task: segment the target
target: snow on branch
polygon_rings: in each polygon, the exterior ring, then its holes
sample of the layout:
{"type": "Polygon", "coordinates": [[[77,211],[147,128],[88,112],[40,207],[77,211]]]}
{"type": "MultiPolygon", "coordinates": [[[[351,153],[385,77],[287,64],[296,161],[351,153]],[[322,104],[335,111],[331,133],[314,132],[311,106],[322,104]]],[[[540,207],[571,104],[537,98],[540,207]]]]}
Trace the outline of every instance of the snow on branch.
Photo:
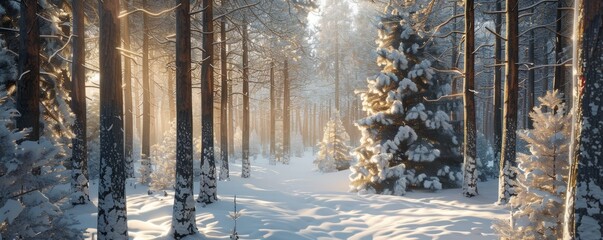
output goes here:
{"type": "Polygon", "coordinates": [[[155,13],[142,8],[138,8],[129,12],[121,12],[118,18],[122,18],[128,16],[137,12],[142,12],[150,16],[157,17],[166,13],[174,10],[179,7],[180,7],[181,4],[179,4],[174,7],[155,13]]]}

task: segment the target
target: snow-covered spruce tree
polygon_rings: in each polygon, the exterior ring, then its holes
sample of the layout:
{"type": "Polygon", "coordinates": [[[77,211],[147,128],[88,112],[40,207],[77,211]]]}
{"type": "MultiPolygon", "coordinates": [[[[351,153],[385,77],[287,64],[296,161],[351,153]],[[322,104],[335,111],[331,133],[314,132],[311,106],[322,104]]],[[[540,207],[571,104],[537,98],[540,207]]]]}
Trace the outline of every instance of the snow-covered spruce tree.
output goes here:
{"type": "MultiPolygon", "coordinates": [[[[64,87],[68,77],[66,57],[70,47],[62,48],[67,42],[68,30],[68,21],[68,15],[51,2],[42,1],[36,5],[40,35],[53,36],[43,38],[39,40],[40,72],[39,120],[41,133],[37,141],[23,141],[32,129],[21,131],[17,130],[15,122],[17,117],[22,115],[15,110],[15,86],[20,74],[18,69],[19,55],[19,38],[16,32],[6,31],[0,34],[0,235],[6,239],[80,239],[81,235],[71,230],[68,222],[56,203],[66,197],[68,192],[59,191],[49,195],[49,190],[58,183],[66,183],[69,175],[64,166],[69,159],[70,153],[69,145],[72,134],[70,127],[73,121],[69,106],[66,102],[68,95],[64,87]]],[[[19,29],[20,9],[25,10],[22,5],[26,1],[0,1],[0,16],[2,27],[19,29]]]]}
{"type": "MultiPolygon", "coordinates": [[[[82,236],[67,226],[73,223],[65,219],[60,208],[43,193],[48,188],[57,183],[57,171],[48,167],[43,168],[40,175],[30,174],[36,165],[50,163],[58,151],[47,138],[42,138],[38,141],[23,141],[20,145],[16,142],[22,140],[29,131],[16,131],[15,126],[15,119],[20,114],[12,107],[13,103],[8,98],[4,83],[0,80],[0,210],[0,235],[6,239],[78,239],[82,236]]],[[[6,77],[7,71],[13,66],[3,65],[0,68],[0,77],[6,77]]],[[[3,59],[5,48],[0,51],[0,62],[8,59],[3,59]]]]}
{"type": "Polygon", "coordinates": [[[401,195],[409,187],[417,187],[431,189],[458,187],[463,178],[460,169],[462,160],[453,128],[446,113],[438,108],[443,105],[425,101],[424,99],[435,99],[445,90],[450,88],[445,80],[437,78],[432,68],[432,64],[427,58],[426,52],[434,48],[424,47],[425,39],[412,27],[412,16],[408,14],[410,7],[400,11],[394,6],[388,6],[378,26],[379,35],[377,52],[378,56],[377,63],[383,69],[375,76],[368,79],[368,89],[359,92],[363,105],[363,110],[367,112],[368,116],[356,122],[362,134],[361,145],[355,151],[359,163],[351,167],[350,183],[351,191],[401,195]]]}
{"type": "Polygon", "coordinates": [[[150,185],[151,189],[156,190],[172,190],[175,182],[174,175],[175,177],[176,171],[176,122],[170,122],[168,131],[164,133],[163,139],[161,143],[152,146],[151,151],[153,153],[151,159],[156,168],[150,175],[151,180],[150,185]]]}
{"type": "Polygon", "coordinates": [[[316,159],[315,158],[314,163],[320,172],[329,172],[345,170],[349,168],[353,157],[350,155],[351,147],[348,146],[349,136],[344,127],[338,112],[336,111],[328,122],[324,129],[323,140],[318,144],[319,148],[316,159]]]}
{"type": "Polygon", "coordinates": [[[570,119],[565,111],[565,105],[562,101],[561,94],[556,90],[548,93],[543,97],[539,98],[541,105],[534,108],[530,115],[534,122],[534,129],[519,133],[520,137],[526,141],[530,150],[530,154],[518,153],[517,163],[518,161],[516,196],[511,199],[510,203],[514,210],[510,220],[500,221],[494,225],[501,237],[508,239],[524,239],[528,238],[543,239],[562,239],[562,226],[565,196],[567,184],[569,163],[568,159],[570,127],[570,119]],[[543,112],[542,107],[555,110],[543,112]]]}

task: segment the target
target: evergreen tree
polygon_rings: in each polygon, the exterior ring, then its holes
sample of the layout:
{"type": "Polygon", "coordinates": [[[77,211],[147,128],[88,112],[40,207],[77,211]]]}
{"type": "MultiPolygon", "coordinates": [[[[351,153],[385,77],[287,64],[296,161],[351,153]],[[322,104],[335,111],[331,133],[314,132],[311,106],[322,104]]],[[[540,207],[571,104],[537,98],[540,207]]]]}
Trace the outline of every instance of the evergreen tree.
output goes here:
{"type": "Polygon", "coordinates": [[[169,129],[164,134],[162,142],[152,146],[151,151],[152,152],[151,159],[156,168],[150,175],[151,180],[150,185],[151,189],[156,190],[160,190],[173,189],[175,181],[174,177],[176,174],[176,154],[177,150],[176,141],[176,122],[172,122],[169,129]]]}
{"type": "Polygon", "coordinates": [[[334,115],[325,126],[323,140],[318,144],[319,150],[317,154],[317,158],[313,162],[321,172],[328,172],[339,171],[349,169],[352,158],[350,154],[351,149],[348,145],[349,140],[349,136],[344,128],[338,112],[336,111],[334,115]]]}
{"type": "Polygon", "coordinates": [[[176,62],[177,122],[172,124],[172,128],[177,128],[177,132],[171,135],[177,137],[176,144],[177,152],[173,159],[176,159],[175,168],[170,168],[176,170],[175,174],[175,188],[172,221],[170,232],[174,239],[180,239],[198,233],[195,221],[195,211],[193,187],[193,144],[192,131],[193,127],[192,122],[192,96],[191,55],[190,4],[189,0],[178,0],[175,2],[181,6],[176,9],[176,62]]]}
{"type": "Polygon", "coordinates": [[[201,136],[202,142],[201,171],[200,191],[197,202],[205,204],[210,204],[217,201],[217,191],[214,141],[213,122],[214,101],[213,100],[213,77],[214,73],[213,60],[213,46],[214,42],[213,27],[213,0],[203,0],[203,47],[204,51],[202,55],[202,75],[201,79],[202,89],[202,125],[201,123],[202,132],[201,136]]]}
{"type": "Polygon", "coordinates": [[[69,80],[67,56],[70,49],[67,42],[70,30],[68,26],[69,15],[63,11],[54,2],[22,1],[0,1],[0,22],[5,30],[0,36],[0,213],[0,238],[11,239],[79,239],[82,235],[70,229],[67,220],[59,207],[58,201],[65,202],[66,194],[49,191],[58,183],[68,183],[67,177],[71,175],[65,168],[71,155],[69,145],[73,136],[70,127],[74,121],[67,99],[69,95],[65,87],[69,80]],[[18,106],[26,103],[14,101],[33,97],[39,98],[37,104],[31,108],[38,111],[37,117],[32,119],[33,125],[19,130],[18,119],[24,115],[17,110],[18,106]],[[36,49],[35,57],[24,55],[19,51],[21,39],[17,35],[20,29],[26,33],[20,35],[33,43],[26,43],[23,49],[29,51],[36,49]],[[17,81],[30,80],[33,75],[40,80],[30,86],[37,90],[16,89],[17,81]],[[29,64],[29,69],[18,67],[20,62],[24,62],[39,61],[34,69],[29,64]],[[33,22],[18,23],[24,19],[22,11],[33,15],[33,22]],[[30,37],[29,33],[47,36],[42,38],[30,37]],[[47,21],[41,19],[54,19],[47,21]]]}
{"type": "Polygon", "coordinates": [[[97,219],[98,239],[128,239],[128,234],[125,189],[126,174],[125,169],[123,122],[123,103],[120,54],[117,49],[120,45],[119,15],[120,9],[118,0],[99,1],[100,32],[99,41],[99,55],[100,81],[100,173],[98,191],[98,212],[97,219]]]}
{"type": "Polygon", "coordinates": [[[426,53],[432,48],[427,47],[420,31],[416,31],[412,26],[413,18],[408,12],[418,6],[408,6],[402,12],[393,6],[389,5],[379,24],[378,55],[377,63],[382,69],[380,73],[367,80],[369,89],[359,92],[364,108],[368,115],[356,123],[362,133],[361,144],[355,151],[359,162],[351,168],[351,190],[358,192],[371,192],[400,195],[405,193],[406,187],[421,187],[429,189],[440,189],[444,187],[458,187],[462,177],[460,171],[461,159],[456,138],[448,116],[440,106],[423,99],[435,99],[450,88],[446,82],[437,78],[426,53]]]}
{"type": "Polygon", "coordinates": [[[568,158],[570,127],[569,118],[565,113],[565,105],[559,93],[555,90],[540,98],[541,106],[534,108],[530,115],[534,122],[534,129],[519,133],[520,137],[528,143],[530,154],[518,154],[517,163],[518,161],[516,196],[511,199],[510,203],[514,209],[510,221],[506,221],[495,224],[495,228],[503,238],[514,239],[534,238],[539,239],[560,239],[562,235],[562,222],[569,163],[568,158]],[[543,112],[544,108],[555,110],[543,112]]]}
{"type": "Polygon", "coordinates": [[[86,81],[84,63],[85,65],[84,12],[83,1],[76,1],[73,1],[73,31],[75,35],[72,45],[73,45],[72,82],[71,83],[71,108],[75,115],[75,121],[73,127],[75,135],[72,141],[72,166],[71,183],[72,197],[71,201],[73,205],[86,204],[89,200],[87,164],[88,159],[87,151],[86,130],[86,96],[85,83],[86,81]]]}

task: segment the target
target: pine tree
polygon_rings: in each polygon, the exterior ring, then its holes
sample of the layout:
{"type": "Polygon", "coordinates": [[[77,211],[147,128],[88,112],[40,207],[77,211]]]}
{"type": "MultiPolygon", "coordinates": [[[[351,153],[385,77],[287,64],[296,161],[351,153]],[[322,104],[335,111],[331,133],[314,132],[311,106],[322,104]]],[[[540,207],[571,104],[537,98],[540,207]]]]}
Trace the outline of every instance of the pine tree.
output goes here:
{"type": "Polygon", "coordinates": [[[192,114],[193,110],[192,105],[192,97],[191,56],[190,6],[189,0],[178,0],[175,2],[181,6],[176,9],[176,64],[177,122],[171,126],[176,125],[177,131],[173,136],[177,137],[176,144],[177,152],[175,157],[176,161],[175,171],[174,200],[172,221],[170,232],[174,239],[178,239],[192,235],[198,232],[195,221],[195,211],[193,187],[193,161],[192,114]]]}
{"type": "Polygon", "coordinates": [[[204,31],[203,42],[203,47],[204,51],[202,55],[203,62],[202,65],[202,75],[201,80],[202,86],[202,135],[201,133],[202,143],[201,170],[200,192],[197,201],[204,204],[210,204],[217,201],[216,169],[215,164],[213,122],[213,114],[214,108],[213,93],[213,46],[214,42],[213,27],[213,0],[203,0],[203,27],[204,31]]]}
{"type": "Polygon", "coordinates": [[[100,177],[98,191],[98,239],[128,239],[128,234],[125,189],[125,182],[126,178],[123,142],[123,107],[122,86],[120,56],[117,49],[120,45],[119,14],[119,0],[105,0],[99,2],[100,31],[99,42],[99,51],[104,54],[99,55],[100,79],[100,177]]]}
{"type": "Polygon", "coordinates": [[[371,192],[400,195],[405,193],[406,187],[421,187],[429,189],[440,189],[444,187],[458,187],[462,178],[460,171],[461,160],[456,138],[448,116],[438,105],[421,101],[425,98],[434,99],[451,87],[445,82],[436,77],[430,61],[425,58],[430,47],[421,47],[426,43],[421,33],[412,28],[412,15],[408,15],[409,7],[400,12],[396,7],[389,5],[379,24],[378,55],[377,63],[383,69],[376,76],[368,79],[368,89],[359,93],[368,116],[360,120],[356,123],[362,133],[361,144],[355,151],[359,162],[351,168],[351,190],[358,192],[371,192]]]}
{"type": "Polygon", "coordinates": [[[317,158],[313,162],[321,172],[328,172],[339,171],[349,169],[352,158],[350,154],[351,149],[348,145],[349,140],[349,136],[346,132],[338,112],[337,110],[334,115],[325,126],[323,140],[318,144],[319,150],[317,154],[317,158]]]}
{"type": "Polygon", "coordinates": [[[568,158],[570,128],[569,119],[565,111],[565,105],[560,93],[556,90],[540,98],[541,106],[534,108],[530,115],[534,122],[534,129],[519,133],[520,137],[528,143],[530,154],[518,154],[517,184],[516,191],[517,195],[511,199],[510,203],[514,210],[509,221],[503,221],[495,224],[495,228],[503,238],[514,239],[534,238],[539,239],[560,239],[562,235],[562,222],[569,163],[568,158]],[[555,110],[545,112],[544,108],[555,110]]]}
{"type": "Polygon", "coordinates": [[[249,61],[248,57],[249,53],[248,46],[248,24],[245,19],[243,24],[242,31],[242,46],[243,54],[242,58],[243,72],[243,108],[242,149],[242,167],[241,178],[249,178],[250,176],[249,146],[249,94],[249,61]]]}
{"type": "Polygon", "coordinates": [[[72,197],[71,201],[73,205],[86,204],[89,200],[87,165],[88,160],[86,135],[86,115],[85,70],[84,66],[85,62],[84,10],[83,1],[73,1],[73,31],[75,35],[73,42],[73,55],[71,87],[71,108],[75,115],[75,121],[73,127],[75,135],[72,141],[72,178],[71,183],[72,197]]]}

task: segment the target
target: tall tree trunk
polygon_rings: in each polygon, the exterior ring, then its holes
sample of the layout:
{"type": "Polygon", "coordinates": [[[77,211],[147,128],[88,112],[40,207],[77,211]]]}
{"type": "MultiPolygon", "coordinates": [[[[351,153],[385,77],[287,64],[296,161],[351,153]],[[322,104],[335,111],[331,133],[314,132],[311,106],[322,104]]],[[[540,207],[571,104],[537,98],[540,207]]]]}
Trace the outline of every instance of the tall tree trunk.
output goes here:
{"type": "MultiPolygon", "coordinates": [[[[529,93],[525,96],[528,98],[528,109],[527,113],[525,117],[528,123],[527,126],[528,129],[534,129],[532,118],[528,114],[534,109],[535,95],[535,90],[534,88],[536,76],[535,75],[534,67],[536,64],[534,56],[534,52],[535,48],[534,43],[534,28],[530,32],[530,38],[528,41],[528,55],[529,61],[531,65],[528,71],[528,87],[527,92],[529,93]]],[[[532,8],[530,13],[534,13],[534,8],[532,8]]]]}
{"type": "Polygon", "coordinates": [[[315,146],[318,136],[318,128],[319,130],[317,119],[317,107],[315,102],[313,105],[312,120],[313,126],[311,144],[313,146],[315,146]]]}
{"type": "Polygon", "coordinates": [[[171,121],[175,120],[176,116],[176,107],[175,103],[176,99],[175,97],[176,93],[175,94],[174,88],[176,84],[175,82],[176,80],[173,75],[173,71],[170,69],[168,69],[168,104],[170,121],[171,121]]]}
{"type": "MultiPolygon", "coordinates": [[[[126,177],[131,178],[135,177],[134,171],[133,156],[133,112],[131,76],[131,59],[128,57],[124,57],[124,77],[123,75],[124,87],[123,91],[124,93],[124,100],[125,104],[124,119],[125,142],[124,146],[125,150],[126,168],[126,177]]],[[[123,48],[130,51],[131,45],[130,39],[129,24],[129,19],[127,15],[122,19],[123,31],[123,48]]]]}
{"type": "MultiPolygon", "coordinates": [[[[566,71],[565,64],[561,64],[566,58],[563,50],[570,46],[569,40],[563,35],[564,31],[564,27],[567,23],[567,16],[564,16],[564,12],[563,7],[569,7],[564,4],[567,0],[557,0],[556,21],[556,25],[555,48],[555,57],[554,78],[553,89],[557,90],[561,93],[566,93],[566,84],[568,84],[568,80],[566,76],[566,71]]],[[[564,94],[563,99],[568,99],[568,97],[564,94]]]]}
{"type": "Polygon", "coordinates": [[[200,193],[197,201],[204,204],[210,204],[217,201],[216,169],[215,165],[214,146],[213,121],[213,105],[214,101],[213,96],[214,85],[213,72],[213,45],[214,41],[213,14],[213,0],[203,0],[203,47],[204,51],[201,59],[203,59],[202,66],[201,82],[202,114],[202,133],[201,137],[202,141],[201,172],[200,193]]]}
{"type": "Polygon", "coordinates": [[[242,44],[243,54],[242,58],[243,64],[243,112],[242,135],[242,169],[241,178],[249,178],[250,176],[249,144],[249,87],[248,50],[248,22],[243,22],[242,44]]]}
{"type": "MultiPolygon", "coordinates": [[[[142,49],[143,53],[142,68],[142,78],[143,98],[142,102],[143,108],[142,113],[143,117],[142,122],[142,146],[141,153],[142,157],[141,164],[141,177],[140,182],[143,184],[149,184],[151,180],[150,175],[152,171],[150,156],[151,122],[151,86],[149,72],[149,37],[148,18],[145,13],[143,16],[143,38],[142,49]]],[[[143,8],[147,8],[147,0],[143,0],[143,8]]]]}
{"type": "MultiPolygon", "coordinates": [[[[227,113],[228,119],[228,139],[231,139],[228,143],[228,153],[232,156],[234,153],[234,134],[235,130],[234,125],[234,119],[233,110],[234,108],[233,103],[232,84],[229,84],[227,90],[228,88],[228,115],[227,113]]],[[[231,67],[229,67],[229,76],[232,76],[231,71],[230,72],[231,67]]]]}
{"type": "Polygon", "coordinates": [[[119,0],[100,0],[99,5],[100,24],[99,49],[100,87],[100,172],[98,192],[98,239],[128,239],[128,234],[125,189],[125,183],[126,177],[125,170],[123,121],[123,98],[120,54],[117,49],[120,45],[119,0]]]}
{"type": "Polygon", "coordinates": [[[193,152],[192,121],[191,54],[190,7],[190,1],[186,0],[176,0],[176,4],[181,5],[175,10],[176,20],[176,68],[177,110],[177,133],[176,176],[172,222],[170,232],[174,239],[180,239],[198,232],[195,221],[195,209],[193,187],[193,152]]]}
{"type": "MultiPolygon", "coordinates": [[[[459,47],[458,49],[457,45],[457,41],[456,34],[452,34],[451,37],[452,42],[451,44],[452,48],[451,53],[451,68],[455,69],[456,68],[458,67],[457,63],[459,47]]],[[[459,78],[453,78],[451,84],[452,90],[452,94],[457,94],[458,92],[457,83],[457,79],[459,78]]],[[[457,114],[457,110],[455,108],[451,113],[451,120],[455,120],[454,121],[458,120],[457,114]]],[[[451,4],[453,4],[453,16],[457,16],[457,10],[458,6],[456,1],[455,1],[451,4]]],[[[452,25],[453,31],[457,31],[457,24],[456,17],[453,21],[452,19],[452,25]]]]}
{"type": "Polygon", "coordinates": [[[579,0],[576,4],[574,16],[579,18],[575,21],[574,34],[575,38],[574,65],[575,78],[573,83],[574,99],[577,110],[573,114],[572,142],[570,146],[570,155],[571,161],[564,223],[564,239],[601,239],[603,235],[603,216],[600,211],[603,207],[603,194],[601,190],[603,186],[603,156],[603,118],[598,114],[603,111],[603,50],[603,1],[579,0]]]}
{"type": "Polygon", "coordinates": [[[519,88],[518,73],[518,61],[519,57],[518,50],[519,45],[518,36],[518,14],[519,10],[518,0],[507,0],[506,4],[507,26],[507,41],[506,54],[507,64],[504,99],[504,108],[503,131],[500,174],[499,182],[499,203],[506,204],[509,200],[511,196],[515,195],[514,188],[516,174],[513,169],[516,165],[516,137],[518,109],[518,92],[519,88]]]}
{"type": "Polygon", "coordinates": [[[464,69],[465,73],[464,90],[464,101],[465,105],[464,110],[464,120],[465,124],[464,129],[464,170],[463,193],[466,197],[472,197],[478,195],[477,182],[476,135],[476,125],[475,102],[475,98],[474,94],[475,88],[475,77],[474,66],[475,58],[474,54],[475,46],[474,9],[474,0],[465,0],[465,32],[466,36],[465,45],[465,65],[464,69]]]}
{"type": "Polygon", "coordinates": [[[337,29],[336,27],[335,34],[335,84],[335,107],[338,111],[339,110],[340,96],[340,89],[339,85],[340,81],[339,75],[340,69],[340,54],[339,47],[340,49],[339,38],[339,34],[337,29]]]}
{"type": "Polygon", "coordinates": [[[38,0],[22,0],[20,5],[19,36],[19,59],[18,68],[20,76],[17,82],[16,104],[16,108],[21,115],[17,120],[17,129],[23,129],[30,128],[31,132],[25,137],[25,140],[38,141],[40,136],[40,86],[39,82],[40,74],[40,60],[39,56],[40,48],[39,24],[37,15],[38,9],[38,0]]]}
{"type": "Polygon", "coordinates": [[[305,152],[305,147],[309,146],[309,108],[307,103],[304,104],[303,123],[303,131],[302,131],[304,150],[305,152]]]}
{"type": "MultiPolygon", "coordinates": [[[[220,22],[220,47],[221,77],[221,114],[220,121],[221,119],[220,127],[221,143],[220,147],[221,151],[221,159],[220,180],[229,180],[229,175],[228,142],[228,124],[227,126],[228,118],[227,113],[228,89],[227,62],[226,39],[226,19],[222,18],[220,22]]],[[[221,2],[224,4],[224,1],[221,2]]]]}
{"type": "Polygon", "coordinates": [[[290,109],[290,86],[288,68],[288,60],[284,60],[284,72],[283,70],[284,77],[283,86],[284,90],[283,97],[283,160],[284,164],[289,164],[290,158],[290,137],[291,129],[290,122],[291,124],[290,114],[291,116],[290,109]]]}
{"type": "MultiPolygon", "coordinates": [[[[502,42],[501,38],[497,37],[495,39],[495,53],[494,82],[494,89],[493,87],[494,95],[494,140],[494,156],[498,158],[501,152],[502,140],[502,73],[502,69],[501,64],[503,63],[502,58],[502,42]]],[[[502,16],[501,12],[496,14],[495,28],[495,32],[501,36],[502,20],[502,16]]],[[[502,8],[501,0],[496,0],[496,11],[500,12],[502,8]]]]}
{"type": "Polygon", "coordinates": [[[89,203],[88,175],[87,166],[87,150],[86,121],[87,117],[86,113],[85,70],[85,44],[83,0],[76,0],[72,2],[73,18],[73,56],[71,84],[71,107],[75,117],[73,129],[75,135],[72,141],[72,154],[71,189],[72,193],[71,198],[71,202],[74,206],[89,203]]]}
{"type": "Polygon", "coordinates": [[[275,94],[275,90],[274,67],[274,62],[271,61],[270,66],[270,122],[270,164],[276,164],[275,160],[276,146],[276,109],[275,102],[276,104],[275,94]]]}
{"type": "MultiPolygon", "coordinates": [[[[527,109],[526,113],[524,117],[526,120],[528,129],[533,129],[533,120],[529,117],[529,113],[531,112],[534,107],[535,101],[535,71],[533,68],[535,65],[535,36],[534,31],[532,28],[530,31],[528,45],[528,56],[531,70],[529,68],[528,75],[527,87],[526,91],[527,93],[525,97],[527,98],[527,109]]],[[[531,11],[532,15],[534,12],[534,8],[532,8],[531,11]]]]}

